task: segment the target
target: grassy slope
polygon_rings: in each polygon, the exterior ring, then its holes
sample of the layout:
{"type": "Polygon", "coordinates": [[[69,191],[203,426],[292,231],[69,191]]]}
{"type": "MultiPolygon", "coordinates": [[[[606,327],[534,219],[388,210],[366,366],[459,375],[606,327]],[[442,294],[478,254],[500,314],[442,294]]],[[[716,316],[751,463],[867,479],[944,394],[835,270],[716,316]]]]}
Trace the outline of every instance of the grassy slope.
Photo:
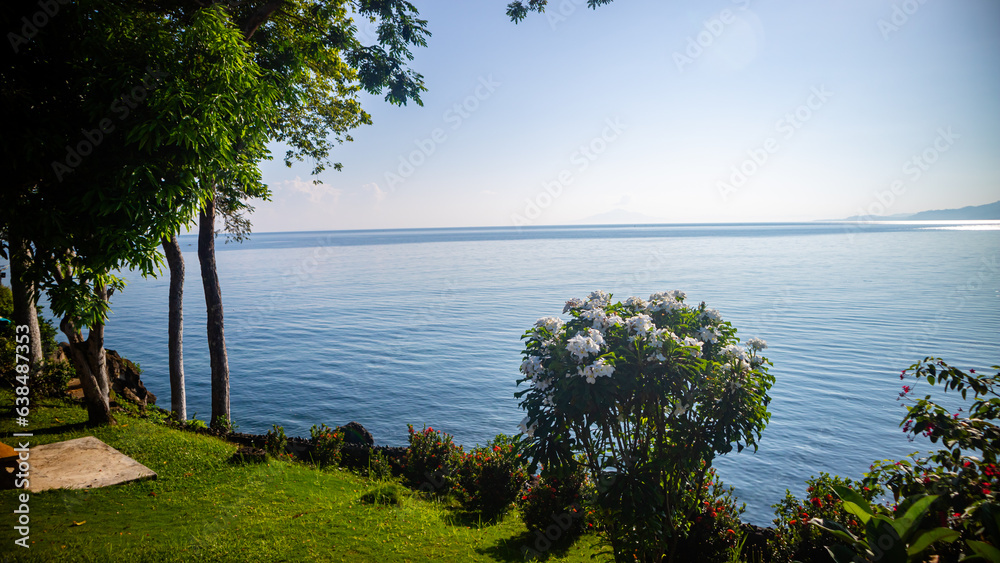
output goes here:
{"type": "MultiPolygon", "coordinates": [[[[168,428],[142,419],[119,415],[119,426],[85,429],[86,411],[77,406],[56,401],[32,406],[30,430],[35,433],[32,446],[92,435],[158,472],[158,479],[93,490],[53,490],[30,495],[31,550],[14,546],[14,505],[18,491],[0,491],[0,551],[18,561],[375,561],[522,561],[521,547],[535,544],[515,511],[494,525],[473,522],[440,503],[409,496],[401,507],[366,505],[358,499],[377,484],[343,470],[317,470],[301,464],[271,460],[267,464],[236,466],[225,463],[237,447],[221,440],[168,428]]],[[[590,555],[599,551],[596,537],[587,535],[573,545],[550,550],[548,561],[594,561],[590,555]]],[[[13,396],[8,389],[0,392],[0,435],[6,443],[14,445],[13,396]]],[[[604,555],[595,561],[611,560],[604,555]]]]}

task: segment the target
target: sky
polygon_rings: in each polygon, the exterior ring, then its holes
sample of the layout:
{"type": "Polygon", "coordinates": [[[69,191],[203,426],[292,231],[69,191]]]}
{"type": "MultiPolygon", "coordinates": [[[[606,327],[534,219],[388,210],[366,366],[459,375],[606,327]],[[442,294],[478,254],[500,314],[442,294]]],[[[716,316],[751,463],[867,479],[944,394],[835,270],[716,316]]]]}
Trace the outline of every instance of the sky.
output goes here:
{"type": "MultiPolygon", "coordinates": [[[[1000,199],[1000,5],[996,0],[859,0],[776,2],[761,0],[619,0],[591,11],[584,0],[552,0],[544,14],[531,14],[516,26],[505,15],[506,0],[413,0],[432,33],[426,48],[417,48],[411,67],[425,77],[423,105],[392,106],[380,96],[361,96],[374,123],[352,131],[354,141],[336,147],[331,159],[344,165],[311,177],[312,162],[284,167],[282,146],[272,146],[276,159],[261,165],[273,194],[271,202],[260,202],[252,218],[255,232],[440,227],[556,225],[615,219],[668,223],[802,221],[885,215],[985,204],[1000,199]]],[[[361,37],[373,39],[373,29],[360,22],[361,37]]]]}

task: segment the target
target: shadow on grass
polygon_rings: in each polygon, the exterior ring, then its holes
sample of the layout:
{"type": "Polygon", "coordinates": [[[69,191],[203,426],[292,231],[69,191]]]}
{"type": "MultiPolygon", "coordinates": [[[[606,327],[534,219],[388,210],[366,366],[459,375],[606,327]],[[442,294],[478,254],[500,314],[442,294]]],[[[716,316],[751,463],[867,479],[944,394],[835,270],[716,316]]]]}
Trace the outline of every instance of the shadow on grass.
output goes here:
{"type": "Polygon", "coordinates": [[[546,561],[553,557],[565,557],[579,536],[570,536],[564,535],[552,541],[541,531],[535,532],[526,532],[507,538],[498,540],[493,546],[475,549],[478,553],[498,561],[513,562],[534,561],[546,561]]]}
{"type": "Polygon", "coordinates": [[[486,513],[461,509],[453,506],[443,520],[449,525],[456,526],[468,527],[476,529],[493,526],[502,522],[507,512],[490,513],[486,513]]]}

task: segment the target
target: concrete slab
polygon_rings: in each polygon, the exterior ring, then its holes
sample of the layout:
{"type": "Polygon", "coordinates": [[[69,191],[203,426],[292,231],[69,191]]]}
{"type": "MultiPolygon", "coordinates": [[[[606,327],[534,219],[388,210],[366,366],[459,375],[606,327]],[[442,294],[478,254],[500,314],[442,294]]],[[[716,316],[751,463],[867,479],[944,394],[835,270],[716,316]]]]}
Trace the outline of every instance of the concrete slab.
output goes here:
{"type": "Polygon", "coordinates": [[[139,480],[157,478],[156,473],[133,459],[123,454],[95,437],[89,436],[72,440],[30,448],[30,490],[34,492],[59,488],[76,489],[97,488],[139,480]]]}

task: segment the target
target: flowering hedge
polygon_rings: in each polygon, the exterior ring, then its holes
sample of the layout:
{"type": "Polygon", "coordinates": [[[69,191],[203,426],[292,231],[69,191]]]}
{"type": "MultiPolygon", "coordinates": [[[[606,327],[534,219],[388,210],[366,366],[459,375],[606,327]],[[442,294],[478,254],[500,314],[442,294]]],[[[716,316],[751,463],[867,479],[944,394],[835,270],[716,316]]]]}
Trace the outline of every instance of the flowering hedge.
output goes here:
{"type": "Polygon", "coordinates": [[[402,462],[403,475],[410,485],[423,491],[438,494],[445,494],[451,491],[454,481],[453,473],[461,461],[461,447],[454,444],[451,435],[437,431],[430,427],[426,427],[421,431],[415,431],[412,425],[408,424],[408,434],[409,446],[402,462]]]}
{"type": "Polygon", "coordinates": [[[786,490],[785,498],[773,506],[776,517],[774,521],[776,534],[771,544],[778,561],[820,561],[830,558],[824,547],[831,545],[831,538],[811,523],[815,519],[836,521],[851,533],[860,536],[864,533],[864,522],[844,508],[842,499],[835,493],[834,486],[848,487],[857,491],[869,503],[883,493],[883,489],[873,482],[871,487],[840,477],[821,472],[819,477],[813,477],[807,480],[807,498],[800,500],[786,490]]]}
{"type": "Polygon", "coordinates": [[[312,426],[310,431],[313,448],[312,454],[314,461],[323,466],[331,465],[335,466],[339,464],[341,456],[341,451],[344,440],[344,435],[342,431],[336,430],[329,427],[324,423],[319,426],[312,426]]]}
{"type": "Polygon", "coordinates": [[[562,310],[569,318],[542,317],[523,336],[526,341],[519,383],[530,386],[516,394],[527,414],[520,427],[531,441],[527,449],[535,465],[541,463],[552,475],[572,472],[579,453],[592,480],[598,484],[598,499],[606,532],[617,560],[661,561],[665,557],[671,561],[702,505],[702,488],[715,455],[754,446],[769,418],[767,393],[774,381],[766,369],[770,362],[758,353],[767,346],[761,339],[749,339],[747,347],[739,346],[735,328],[713,309],[687,306],[683,291],[655,293],[647,300],[634,297],[614,304],[609,294],[597,290],[586,299],[570,299],[562,310]]]}
{"type": "Polygon", "coordinates": [[[466,509],[479,511],[489,517],[503,513],[516,501],[527,480],[526,468],[527,464],[521,454],[522,444],[518,436],[512,440],[504,435],[499,435],[485,446],[475,448],[467,453],[463,453],[459,467],[455,476],[457,493],[460,501],[466,509]]]}
{"type": "Polygon", "coordinates": [[[875,461],[865,479],[866,486],[883,486],[893,492],[893,501],[925,494],[936,496],[924,518],[924,527],[939,526],[961,531],[961,541],[935,547],[933,551],[946,560],[977,554],[986,543],[993,549],[996,560],[1000,560],[1000,505],[997,495],[1000,485],[1000,426],[996,423],[1000,415],[1000,366],[991,366],[998,372],[992,375],[978,373],[973,368],[967,372],[946,364],[941,358],[927,357],[900,372],[899,378],[904,381],[898,400],[909,402],[906,415],[900,425],[912,442],[918,435],[928,438],[940,448],[928,454],[913,453],[908,459],[875,461]],[[934,401],[928,393],[922,398],[912,398],[917,386],[922,380],[930,386],[939,385],[942,391],[960,394],[965,406],[952,411],[934,401]]]}

